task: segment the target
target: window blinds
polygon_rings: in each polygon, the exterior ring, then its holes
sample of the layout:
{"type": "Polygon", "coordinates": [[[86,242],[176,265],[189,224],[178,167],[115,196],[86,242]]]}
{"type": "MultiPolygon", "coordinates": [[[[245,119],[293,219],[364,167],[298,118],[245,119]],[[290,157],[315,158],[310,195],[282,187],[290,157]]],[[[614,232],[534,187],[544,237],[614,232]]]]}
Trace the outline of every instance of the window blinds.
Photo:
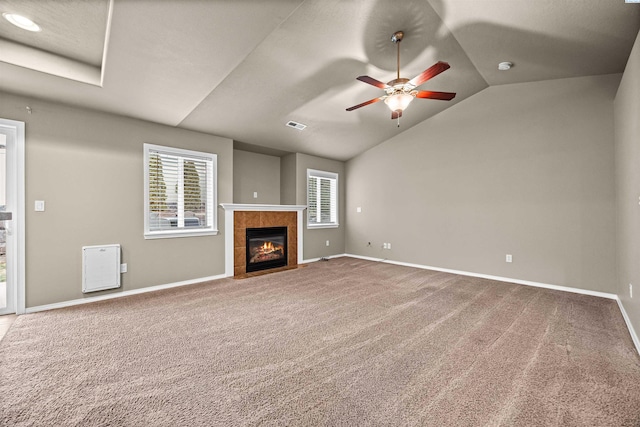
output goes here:
{"type": "Polygon", "coordinates": [[[162,231],[192,230],[205,229],[210,230],[214,228],[214,157],[205,153],[189,152],[185,150],[172,149],[167,147],[149,148],[147,155],[148,207],[149,220],[147,232],[162,231]]]}
{"type": "Polygon", "coordinates": [[[338,221],[337,214],[337,174],[326,172],[312,170],[308,170],[308,213],[307,211],[308,223],[310,226],[317,225],[337,225],[338,221]]]}

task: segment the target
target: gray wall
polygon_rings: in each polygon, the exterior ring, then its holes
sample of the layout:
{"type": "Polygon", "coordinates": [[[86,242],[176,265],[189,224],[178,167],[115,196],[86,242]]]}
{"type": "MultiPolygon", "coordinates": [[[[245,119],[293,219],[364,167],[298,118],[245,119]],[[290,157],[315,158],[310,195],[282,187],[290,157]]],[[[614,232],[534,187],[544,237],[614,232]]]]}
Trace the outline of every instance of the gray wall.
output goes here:
{"type": "Polygon", "coordinates": [[[280,204],[280,158],[273,156],[255,153],[239,150],[233,150],[233,203],[264,204],[280,204]],[[254,192],[257,192],[258,197],[254,198],[254,192]]]}
{"type": "Polygon", "coordinates": [[[618,285],[617,292],[635,330],[636,334],[640,333],[640,147],[640,34],[639,32],[615,99],[615,150],[616,172],[617,230],[618,285]],[[634,285],[633,299],[630,298],[629,283],[634,285]]]}
{"type": "MultiPolygon", "coordinates": [[[[293,154],[280,159],[280,203],[306,205],[306,168],[334,171],[340,175],[339,229],[304,230],[304,259],[350,253],[608,292],[619,293],[638,330],[638,304],[628,298],[628,283],[639,283],[637,210],[638,184],[638,45],[637,41],[616,100],[616,150],[618,169],[614,185],[613,102],[620,75],[600,76],[492,87],[346,163],[300,154],[293,154]],[[619,284],[615,285],[614,190],[618,189],[618,218],[619,284]],[[504,263],[506,252],[514,255],[514,263],[504,263]],[[392,243],[392,250],[381,250],[382,241],[392,243]]],[[[36,198],[47,201],[47,211],[40,214],[27,209],[27,307],[81,298],[81,246],[114,243],[123,244],[123,262],[129,263],[129,272],[123,275],[123,291],[224,273],[223,215],[219,210],[219,236],[143,240],[143,193],[142,144],[146,142],[218,153],[218,202],[233,202],[233,155],[232,140],[2,93],[1,117],[26,122],[26,198],[28,209],[36,198]],[[170,253],[180,253],[177,264],[166,261],[170,253]],[[34,114],[26,114],[27,104],[34,114]]]]}
{"type": "Polygon", "coordinates": [[[347,218],[346,249],[348,253],[591,290],[615,293],[615,220],[613,126],[613,100],[621,75],[607,75],[490,87],[459,104],[350,160],[346,166],[347,218]],[[383,241],[392,243],[392,250],[381,249],[383,241]],[[505,263],[505,254],[513,254],[513,263],[505,263]]]}
{"type": "Polygon", "coordinates": [[[345,252],[345,166],[344,162],[322,158],[314,156],[296,153],[296,204],[301,205],[307,205],[307,169],[314,169],[324,171],[338,173],[338,217],[339,227],[333,228],[308,229],[306,226],[306,209],[304,213],[304,239],[303,243],[304,251],[304,259],[311,259],[346,253],[345,252]],[[325,246],[328,239],[331,246],[325,246]]]}
{"type": "Polygon", "coordinates": [[[280,177],[281,187],[281,194],[280,196],[282,204],[293,205],[297,204],[296,191],[297,182],[296,179],[296,154],[292,153],[281,158],[281,173],[280,177]]]}
{"type": "Polygon", "coordinates": [[[122,275],[123,286],[116,292],[216,275],[224,274],[224,213],[218,209],[219,236],[211,236],[148,240],[143,239],[143,142],[215,153],[218,155],[218,202],[232,202],[232,140],[136,120],[16,96],[3,93],[0,105],[0,117],[26,122],[26,305],[30,307],[85,297],[81,290],[81,246],[118,243],[122,245],[122,262],[128,263],[129,272],[122,275]],[[33,212],[34,200],[46,200],[46,212],[33,212]],[[26,114],[26,105],[32,108],[33,114],[26,114]]]}
{"type": "Polygon", "coordinates": [[[305,260],[341,254],[345,253],[345,168],[344,162],[322,158],[314,156],[297,153],[285,156],[281,160],[281,199],[283,204],[307,205],[307,169],[313,169],[337,173],[339,175],[338,182],[338,217],[339,227],[334,228],[308,229],[306,225],[306,209],[304,213],[303,242],[303,252],[305,260]],[[328,239],[330,246],[325,246],[328,239]]]}

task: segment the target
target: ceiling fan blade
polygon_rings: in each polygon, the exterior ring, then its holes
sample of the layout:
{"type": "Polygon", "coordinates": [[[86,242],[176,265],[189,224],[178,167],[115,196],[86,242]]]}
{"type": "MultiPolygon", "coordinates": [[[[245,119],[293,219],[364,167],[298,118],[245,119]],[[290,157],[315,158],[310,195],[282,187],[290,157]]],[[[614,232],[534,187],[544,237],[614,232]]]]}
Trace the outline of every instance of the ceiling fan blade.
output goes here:
{"type": "Polygon", "coordinates": [[[453,99],[456,95],[456,93],[445,92],[427,91],[418,91],[416,95],[416,98],[422,98],[442,100],[448,100],[446,101],[453,99]]]}
{"type": "Polygon", "coordinates": [[[391,119],[393,120],[402,117],[402,111],[392,111],[391,115],[391,119]]]}
{"type": "Polygon", "coordinates": [[[362,103],[351,107],[346,109],[346,111],[352,111],[354,110],[368,105],[379,101],[383,99],[385,97],[378,97],[362,103]]]}
{"type": "Polygon", "coordinates": [[[364,75],[366,76],[360,76],[356,79],[363,82],[377,87],[383,89],[389,88],[390,87],[386,84],[369,76],[364,75]]]}
{"type": "Polygon", "coordinates": [[[436,76],[441,73],[450,68],[449,64],[445,62],[440,61],[431,67],[424,71],[420,74],[409,81],[409,83],[416,87],[424,83],[428,80],[436,76]]]}

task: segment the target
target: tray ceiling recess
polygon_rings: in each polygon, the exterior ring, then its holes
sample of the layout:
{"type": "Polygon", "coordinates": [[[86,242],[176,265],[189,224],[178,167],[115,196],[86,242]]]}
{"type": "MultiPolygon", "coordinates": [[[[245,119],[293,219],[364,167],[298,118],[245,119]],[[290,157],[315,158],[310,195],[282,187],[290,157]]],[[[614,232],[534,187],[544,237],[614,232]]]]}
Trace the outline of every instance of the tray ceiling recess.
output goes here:
{"type": "Polygon", "coordinates": [[[21,67],[80,82],[102,87],[103,71],[106,56],[113,0],[93,0],[88,2],[41,0],[7,0],[0,6],[3,17],[0,21],[0,61],[21,67]],[[40,29],[34,30],[20,28],[17,24],[24,22],[28,24],[28,19],[40,29]]]}

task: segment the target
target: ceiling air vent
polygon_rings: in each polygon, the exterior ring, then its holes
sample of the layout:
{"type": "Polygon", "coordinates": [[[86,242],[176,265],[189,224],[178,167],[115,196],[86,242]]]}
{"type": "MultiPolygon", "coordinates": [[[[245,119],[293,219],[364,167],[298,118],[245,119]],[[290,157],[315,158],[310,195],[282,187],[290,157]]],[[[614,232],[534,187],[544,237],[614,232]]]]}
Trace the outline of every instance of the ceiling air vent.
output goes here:
{"type": "Polygon", "coordinates": [[[304,130],[307,126],[303,124],[293,121],[288,121],[286,124],[286,126],[297,129],[298,130],[304,130]]]}

